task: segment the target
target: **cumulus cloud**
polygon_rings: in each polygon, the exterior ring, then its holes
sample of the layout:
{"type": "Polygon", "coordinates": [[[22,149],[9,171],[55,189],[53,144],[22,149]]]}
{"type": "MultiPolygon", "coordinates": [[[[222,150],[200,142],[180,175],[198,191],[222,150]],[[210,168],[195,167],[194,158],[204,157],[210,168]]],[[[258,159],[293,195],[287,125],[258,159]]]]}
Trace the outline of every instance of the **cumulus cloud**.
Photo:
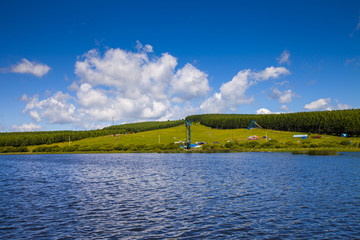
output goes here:
{"type": "Polygon", "coordinates": [[[10,71],[14,73],[29,74],[36,75],[34,76],[41,77],[49,72],[51,68],[48,66],[47,65],[33,62],[31,62],[28,60],[24,58],[22,61],[15,65],[10,68],[10,71]]]}
{"type": "Polygon", "coordinates": [[[331,101],[331,99],[329,98],[322,98],[305,105],[304,108],[307,110],[313,111],[322,110],[333,110],[333,108],[330,103],[331,101]]]}
{"type": "Polygon", "coordinates": [[[23,110],[24,114],[29,112],[30,115],[35,121],[40,122],[42,118],[45,118],[49,123],[54,124],[63,124],[76,122],[77,119],[75,111],[75,106],[68,101],[72,98],[67,94],[60,92],[56,92],[53,96],[43,100],[39,100],[39,98],[36,94],[33,98],[30,98],[25,95],[21,98],[27,102],[25,109],[23,110]]]}
{"type": "Polygon", "coordinates": [[[147,44],[148,45],[143,46],[143,44],[139,41],[137,39],[136,44],[137,42],[136,47],[136,49],[140,52],[150,53],[153,52],[153,48],[152,46],[147,44]]]}
{"type": "Polygon", "coordinates": [[[308,110],[314,111],[327,110],[339,110],[352,109],[355,108],[351,105],[341,103],[340,104],[336,98],[335,100],[335,104],[331,104],[331,99],[329,98],[322,98],[315,101],[305,105],[304,108],[308,110]]]}
{"type": "Polygon", "coordinates": [[[32,119],[37,122],[40,122],[41,120],[41,118],[38,112],[39,111],[33,110],[28,112],[30,113],[29,114],[32,119]]]}
{"type": "Polygon", "coordinates": [[[119,119],[135,119],[139,120],[144,119],[158,119],[164,117],[172,105],[168,99],[173,98],[173,103],[180,103],[184,101],[188,101],[198,97],[206,95],[210,88],[208,82],[207,75],[189,63],[175,72],[175,68],[177,65],[177,59],[166,52],[159,57],[148,54],[154,51],[150,45],[143,46],[139,41],[137,45],[138,52],[134,53],[120,49],[109,49],[102,57],[97,50],[91,50],[84,55],[82,59],[77,61],[75,65],[75,72],[80,80],[80,87],[76,84],[72,84],[71,89],[75,90],[80,107],[78,111],[83,115],[89,116],[95,120],[100,121],[111,120],[113,116],[119,119]]]}
{"type": "Polygon", "coordinates": [[[97,90],[93,89],[91,85],[87,83],[85,83],[81,85],[76,94],[77,94],[78,101],[80,106],[84,107],[88,107],[93,106],[102,105],[106,104],[107,100],[106,92],[105,94],[102,90],[97,90]]]}
{"type": "MultiPolygon", "coordinates": [[[[210,90],[208,75],[189,63],[179,67],[176,58],[168,53],[155,54],[152,46],[137,42],[136,51],[129,51],[118,48],[111,48],[102,53],[94,48],[78,58],[75,64],[75,72],[77,79],[68,86],[69,93],[60,91],[42,100],[38,95],[31,97],[24,95],[22,100],[27,103],[23,112],[29,115],[33,121],[38,123],[44,121],[51,124],[66,124],[71,123],[85,127],[103,126],[106,122],[110,122],[114,118],[121,122],[178,119],[200,111],[207,112],[217,112],[236,111],[241,104],[248,104],[254,101],[254,96],[248,96],[247,90],[255,84],[289,74],[289,70],[283,67],[268,67],[261,71],[255,71],[248,69],[240,71],[232,80],[223,84],[218,91],[201,103],[200,107],[194,107],[193,103],[207,96],[210,90]]],[[[291,93],[283,92],[285,96],[279,100],[285,103],[292,97],[291,93]]]]}
{"type": "Polygon", "coordinates": [[[277,78],[281,75],[286,75],[290,74],[290,71],[287,69],[283,67],[276,67],[270,66],[272,67],[268,67],[264,70],[259,72],[250,72],[250,77],[258,81],[263,81],[267,80],[271,78],[277,78]]]}
{"type": "Polygon", "coordinates": [[[262,109],[258,109],[256,112],[256,114],[269,114],[273,113],[269,110],[265,108],[260,108],[262,109]]]}
{"type": "Polygon", "coordinates": [[[237,107],[242,104],[246,104],[250,103],[254,101],[254,97],[250,97],[246,96],[246,91],[253,85],[260,81],[264,81],[273,78],[277,78],[282,75],[286,75],[291,73],[286,68],[280,67],[276,68],[272,66],[273,67],[269,67],[262,71],[256,72],[249,69],[240,71],[232,80],[223,84],[220,88],[220,92],[215,93],[214,95],[204,101],[200,106],[201,110],[205,112],[212,112],[214,113],[230,111],[236,111],[237,107]]]}
{"type": "Polygon", "coordinates": [[[185,100],[189,100],[198,97],[205,96],[210,89],[209,84],[207,77],[208,75],[202,72],[196,68],[192,65],[188,63],[183,68],[178,70],[173,78],[171,83],[172,87],[172,92],[178,95],[177,99],[185,100]]]}
{"type": "Polygon", "coordinates": [[[30,98],[25,95],[23,99],[27,104],[23,112],[30,115],[34,121],[38,122],[44,119],[50,123],[73,123],[85,126],[95,126],[90,122],[102,123],[106,121],[110,121],[115,118],[126,122],[148,120],[156,120],[179,115],[185,116],[183,110],[175,104],[182,104],[199,97],[204,97],[210,89],[207,74],[201,71],[194,66],[189,64],[177,69],[177,58],[165,52],[158,57],[154,53],[151,45],[143,45],[137,41],[136,52],[119,49],[109,49],[102,54],[96,49],[90,50],[78,59],[75,64],[75,73],[78,79],[67,88],[73,94],[59,92],[46,99],[40,100],[38,95],[30,98]],[[182,110],[176,114],[172,109],[182,110]]]}
{"type": "Polygon", "coordinates": [[[278,63],[281,64],[285,63],[289,65],[290,63],[290,52],[288,50],[284,50],[281,54],[280,57],[277,58],[278,63]]]}
{"type": "Polygon", "coordinates": [[[275,87],[272,91],[269,96],[272,99],[277,100],[281,103],[289,103],[293,101],[293,98],[297,95],[290,89],[282,91],[275,87]]]}
{"type": "Polygon", "coordinates": [[[11,128],[12,131],[23,132],[27,132],[41,130],[41,126],[31,123],[27,124],[17,125],[12,125],[11,128]]]}
{"type": "Polygon", "coordinates": [[[262,109],[258,109],[256,112],[256,114],[281,114],[281,112],[273,112],[266,108],[260,108],[262,109]]]}

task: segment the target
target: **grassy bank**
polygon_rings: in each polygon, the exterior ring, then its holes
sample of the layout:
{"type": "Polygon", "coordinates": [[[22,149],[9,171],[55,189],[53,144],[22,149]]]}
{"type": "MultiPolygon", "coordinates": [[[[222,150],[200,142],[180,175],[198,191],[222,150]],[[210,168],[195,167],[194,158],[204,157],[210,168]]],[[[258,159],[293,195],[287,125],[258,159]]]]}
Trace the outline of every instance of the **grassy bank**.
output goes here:
{"type": "MultiPolygon", "coordinates": [[[[305,150],[329,150],[339,152],[356,151],[360,151],[360,138],[343,138],[334,136],[322,135],[321,138],[311,138],[311,134],[308,139],[294,139],[292,135],[305,133],[268,130],[262,129],[225,129],[227,130],[214,129],[198,124],[192,124],[192,142],[207,142],[199,149],[194,149],[195,152],[246,152],[250,151],[263,152],[289,152],[305,150]],[[260,140],[248,140],[248,136],[258,136],[260,140]]],[[[170,128],[154,130],[130,134],[113,134],[105,136],[87,138],[76,141],[47,144],[35,146],[26,146],[17,148],[9,147],[4,147],[0,149],[0,153],[10,153],[14,152],[29,153],[87,153],[110,152],[184,152],[180,147],[179,141],[184,141],[185,137],[185,127],[183,125],[170,128]]]]}

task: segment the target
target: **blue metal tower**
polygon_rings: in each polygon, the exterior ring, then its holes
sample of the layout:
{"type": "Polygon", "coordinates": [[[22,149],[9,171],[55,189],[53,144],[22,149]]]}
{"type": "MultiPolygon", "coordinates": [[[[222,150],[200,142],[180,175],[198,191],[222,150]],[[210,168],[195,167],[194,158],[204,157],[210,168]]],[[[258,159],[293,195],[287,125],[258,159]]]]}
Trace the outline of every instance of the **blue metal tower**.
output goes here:
{"type": "Polygon", "coordinates": [[[185,121],[186,133],[185,149],[190,149],[191,147],[191,122],[189,121],[185,121]]]}

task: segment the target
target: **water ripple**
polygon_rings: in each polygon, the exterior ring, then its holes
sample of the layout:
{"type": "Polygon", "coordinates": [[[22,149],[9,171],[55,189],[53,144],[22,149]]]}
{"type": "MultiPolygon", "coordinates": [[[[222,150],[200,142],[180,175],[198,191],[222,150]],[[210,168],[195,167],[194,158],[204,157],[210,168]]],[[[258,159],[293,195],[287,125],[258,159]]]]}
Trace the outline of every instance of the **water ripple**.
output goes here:
{"type": "Polygon", "coordinates": [[[351,153],[332,157],[320,157],[270,153],[240,153],[236,154],[140,154],[42,155],[0,156],[0,239],[181,239],[272,239],[277,238],[284,239],[353,239],[360,238],[360,154],[351,153]]]}

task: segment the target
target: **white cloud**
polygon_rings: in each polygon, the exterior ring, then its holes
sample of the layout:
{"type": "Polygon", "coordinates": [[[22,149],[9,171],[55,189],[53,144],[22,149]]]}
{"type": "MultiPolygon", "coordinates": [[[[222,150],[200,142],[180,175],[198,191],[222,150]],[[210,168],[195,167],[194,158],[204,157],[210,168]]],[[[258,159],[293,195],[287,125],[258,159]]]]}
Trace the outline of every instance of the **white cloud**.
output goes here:
{"type": "Polygon", "coordinates": [[[150,45],[145,45],[144,47],[142,43],[141,45],[141,42],[137,40],[136,42],[137,44],[136,43],[136,48],[139,52],[152,53],[153,51],[153,47],[150,45]]]}
{"type": "Polygon", "coordinates": [[[179,106],[177,105],[173,107],[168,109],[165,115],[158,120],[161,121],[165,121],[171,119],[182,119],[186,116],[192,115],[198,113],[199,111],[199,109],[194,107],[188,102],[182,106],[179,106]]]}
{"type": "Polygon", "coordinates": [[[305,105],[304,108],[307,110],[313,111],[322,110],[333,110],[333,108],[330,103],[331,101],[331,99],[329,98],[322,98],[305,105]]]}
{"type": "Polygon", "coordinates": [[[265,108],[260,108],[262,109],[258,109],[256,112],[256,114],[281,114],[281,112],[271,112],[269,109],[265,108]]]}
{"type": "Polygon", "coordinates": [[[76,122],[77,118],[75,112],[75,106],[68,101],[72,98],[67,94],[60,92],[56,92],[53,96],[48,98],[44,100],[39,101],[37,94],[33,98],[29,98],[25,95],[21,98],[28,103],[27,104],[23,112],[25,113],[29,112],[30,116],[37,121],[42,119],[40,118],[45,118],[49,123],[54,124],[63,124],[76,122]]]}
{"type": "Polygon", "coordinates": [[[293,97],[297,96],[296,95],[291,89],[285,90],[281,92],[278,88],[275,87],[272,91],[269,96],[272,99],[277,100],[281,103],[289,103],[293,101],[293,97]]]}
{"type": "Polygon", "coordinates": [[[355,108],[351,105],[338,103],[337,105],[337,109],[340,110],[351,109],[355,108]]]}
{"type": "Polygon", "coordinates": [[[30,74],[34,75],[38,77],[41,77],[46,74],[50,71],[50,67],[44,64],[37,63],[31,62],[24,58],[23,60],[16,65],[12,66],[10,70],[11,72],[16,73],[26,74],[30,74]]]}
{"type": "Polygon", "coordinates": [[[27,103],[23,112],[30,115],[34,122],[46,121],[51,124],[62,124],[73,123],[88,128],[96,126],[102,126],[114,118],[121,122],[178,119],[200,111],[207,112],[217,112],[236,111],[241,104],[248,104],[254,101],[254,97],[247,94],[248,89],[259,82],[289,74],[289,70],[283,67],[268,67],[261,71],[245,70],[240,71],[231,81],[223,83],[218,92],[202,102],[200,108],[193,107],[194,102],[207,95],[210,89],[208,75],[189,63],[185,64],[184,67],[176,69],[178,63],[176,58],[168,53],[164,53],[159,56],[155,55],[152,46],[148,45],[143,46],[140,42],[137,42],[137,51],[133,52],[120,49],[108,49],[103,54],[94,49],[79,57],[75,64],[75,73],[78,79],[67,88],[72,94],[64,92],[57,92],[44,99],[40,99],[38,95],[31,97],[25,95],[21,98],[27,103]]]}
{"type": "Polygon", "coordinates": [[[93,106],[102,105],[106,104],[107,100],[107,97],[105,93],[100,90],[96,91],[98,90],[93,89],[91,85],[87,83],[83,83],[80,87],[77,92],[78,101],[80,106],[84,107],[88,107],[93,106]]]}
{"type": "Polygon", "coordinates": [[[199,70],[191,64],[187,64],[175,73],[175,68],[177,64],[176,58],[164,52],[161,57],[151,56],[148,53],[153,51],[150,45],[143,46],[140,42],[137,42],[138,53],[129,52],[119,49],[109,49],[102,57],[97,50],[91,50],[83,56],[83,60],[78,60],[75,65],[75,72],[80,79],[80,87],[76,84],[72,84],[71,89],[75,90],[80,107],[78,110],[81,116],[87,116],[97,121],[109,121],[114,117],[118,119],[123,119],[127,121],[135,120],[158,119],[164,117],[171,107],[174,107],[168,99],[172,99],[173,104],[180,103],[200,96],[204,96],[209,90],[207,75],[199,70]]]}
{"type": "Polygon", "coordinates": [[[251,86],[255,84],[259,81],[263,81],[267,80],[271,78],[277,78],[282,75],[286,75],[291,73],[286,68],[280,67],[277,68],[273,67],[269,67],[264,70],[259,72],[255,72],[249,69],[240,71],[232,80],[223,84],[220,88],[220,92],[216,93],[212,96],[204,101],[200,106],[203,112],[214,113],[230,111],[236,111],[237,107],[242,104],[246,104],[250,103],[254,101],[254,97],[250,97],[246,96],[246,92],[251,86]]]}
{"type": "Polygon", "coordinates": [[[12,125],[11,127],[12,131],[22,132],[26,132],[40,130],[41,128],[41,126],[31,123],[27,124],[17,125],[12,125]]]}
{"type": "Polygon", "coordinates": [[[279,82],[276,83],[276,84],[281,86],[288,85],[290,82],[286,80],[283,81],[279,82]]]}
{"type": "Polygon", "coordinates": [[[285,50],[281,53],[280,57],[277,58],[278,63],[281,64],[285,63],[289,65],[290,63],[290,58],[289,60],[290,54],[291,53],[287,50],[285,50]]]}
{"type": "MultiPolygon", "coordinates": [[[[97,49],[90,50],[75,62],[75,73],[79,79],[69,85],[68,90],[73,92],[73,98],[67,93],[60,92],[41,101],[37,95],[31,98],[24,95],[23,99],[27,104],[23,112],[29,114],[35,122],[45,120],[50,123],[74,123],[85,127],[99,125],[114,118],[124,122],[162,119],[177,116],[185,117],[186,110],[176,104],[187,105],[187,101],[200,97],[204,97],[210,89],[206,74],[190,64],[176,70],[177,62],[176,58],[167,53],[156,56],[151,45],[143,45],[137,41],[137,52],[126,51],[121,49],[109,49],[102,54],[97,49]]],[[[189,105],[187,109],[192,109],[189,105]]]]}
{"type": "Polygon", "coordinates": [[[286,105],[282,105],[281,108],[281,109],[285,111],[289,111],[290,110],[286,105]]]}
{"type": "Polygon", "coordinates": [[[84,60],[77,61],[75,65],[75,73],[80,78],[82,83],[89,83],[92,87],[101,86],[105,86],[113,88],[124,97],[132,99],[135,99],[145,94],[151,95],[158,99],[163,98],[161,99],[167,98],[165,91],[169,86],[169,82],[174,74],[174,69],[177,64],[177,59],[166,53],[165,53],[159,58],[150,59],[146,53],[137,53],[129,52],[119,49],[108,49],[102,58],[97,50],[91,50],[84,55],[84,60]]]}
{"type": "Polygon", "coordinates": [[[290,74],[290,71],[287,69],[283,67],[276,67],[270,66],[272,67],[268,67],[264,70],[259,72],[251,72],[250,75],[253,79],[260,81],[264,81],[269,79],[272,78],[277,78],[281,75],[286,75],[290,74]]]}
{"type": "Polygon", "coordinates": [[[29,114],[32,119],[37,122],[40,122],[41,120],[41,118],[38,112],[34,110],[32,111],[30,111],[29,114]]]}
{"type": "Polygon", "coordinates": [[[192,65],[188,63],[183,68],[178,70],[173,78],[171,83],[172,87],[172,91],[179,96],[174,99],[190,100],[194,98],[206,95],[210,89],[208,80],[207,75],[196,68],[192,65]]]}
{"type": "Polygon", "coordinates": [[[260,108],[262,109],[258,109],[256,112],[256,114],[269,114],[273,113],[269,110],[265,108],[260,108]]]}
{"type": "Polygon", "coordinates": [[[322,98],[310,103],[305,105],[304,108],[308,110],[340,110],[351,109],[355,108],[351,105],[341,103],[340,104],[336,98],[335,100],[336,104],[335,105],[331,104],[331,99],[329,98],[322,98]]]}

